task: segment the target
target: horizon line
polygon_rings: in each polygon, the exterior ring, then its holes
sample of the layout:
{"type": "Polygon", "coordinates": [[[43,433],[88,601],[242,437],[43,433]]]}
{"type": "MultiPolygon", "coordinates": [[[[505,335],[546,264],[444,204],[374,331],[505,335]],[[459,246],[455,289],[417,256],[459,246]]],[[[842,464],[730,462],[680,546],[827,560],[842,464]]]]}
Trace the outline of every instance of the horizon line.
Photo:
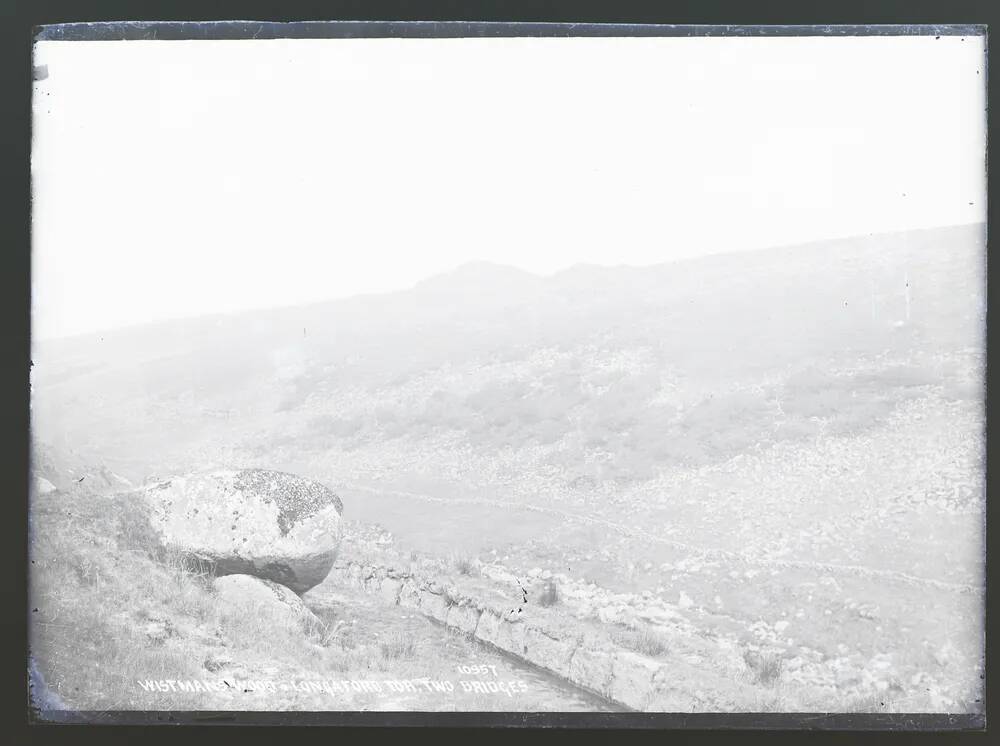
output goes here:
{"type": "Polygon", "coordinates": [[[987,226],[986,219],[967,223],[948,224],[891,231],[875,231],[864,233],[855,233],[811,240],[753,247],[742,249],[727,249],[691,256],[685,256],[647,264],[606,264],[591,262],[576,262],[549,273],[539,273],[509,264],[489,260],[469,259],[447,270],[433,273],[407,286],[389,290],[358,293],[302,302],[243,308],[226,311],[208,311],[146,320],[123,325],[100,328],[56,336],[37,336],[29,328],[29,339],[31,343],[47,343],[71,341],[107,333],[129,332],[144,327],[202,319],[220,318],[237,315],[305,308],[358,299],[385,296],[413,291],[425,283],[451,275],[465,267],[473,265],[482,265],[505,269],[511,269],[539,280],[548,280],[576,268],[587,267],[610,269],[645,269],[699,261],[709,258],[802,248],[856,239],[892,236],[910,233],[987,226]]]}

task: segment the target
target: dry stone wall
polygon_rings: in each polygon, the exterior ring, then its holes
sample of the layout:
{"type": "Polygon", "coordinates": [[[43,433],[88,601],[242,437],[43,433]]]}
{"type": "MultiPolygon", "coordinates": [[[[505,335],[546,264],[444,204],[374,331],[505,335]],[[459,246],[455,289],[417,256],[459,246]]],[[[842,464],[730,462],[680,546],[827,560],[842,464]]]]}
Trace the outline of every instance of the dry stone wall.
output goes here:
{"type": "Polygon", "coordinates": [[[411,572],[342,560],[334,564],[327,582],[379,595],[388,603],[410,608],[447,626],[633,710],[671,712],[745,709],[748,692],[729,676],[679,660],[659,661],[621,647],[598,625],[542,613],[536,617],[465,595],[456,589],[443,587],[432,579],[421,578],[411,572]]]}

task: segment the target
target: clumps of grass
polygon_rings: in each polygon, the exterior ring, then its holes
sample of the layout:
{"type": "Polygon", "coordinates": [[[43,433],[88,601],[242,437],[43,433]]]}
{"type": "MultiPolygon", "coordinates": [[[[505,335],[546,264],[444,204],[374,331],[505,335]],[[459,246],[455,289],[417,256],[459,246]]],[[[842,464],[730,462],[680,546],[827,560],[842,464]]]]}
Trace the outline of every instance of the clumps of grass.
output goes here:
{"type": "Polygon", "coordinates": [[[341,650],[349,650],[357,646],[353,627],[346,621],[342,619],[332,620],[319,617],[307,617],[303,621],[303,626],[308,638],[325,648],[337,647],[341,650]]]}
{"type": "Polygon", "coordinates": [[[550,607],[558,604],[560,600],[560,596],[557,585],[553,579],[547,579],[543,585],[537,599],[538,604],[543,607],[550,607]]]}
{"type": "Polygon", "coordinates": [[[415,657],[416,648],[412,640],[401,635],[394,635],[379,643],[379,651],[383,660],[388,661],[409,660],[415,657]]]}
{"type": "Polygon", "coordinates": [[[359,643],[355,628],[350,625],[345,624],[341,625],[335,625],[331,640],[335,640],[339,645],[341,649],[346,651],[353,650],[358,647],[359,643]]]}
{"type": "Polygon", "coordinates": [[[756,682],[765,686],[772,686],[778,682],[782,673],[784,660],[779,653],[773,651],[765,652],[759,652],[751,650],[744,650],[743,659],[748,668],[752,673],[756,682]]]}
{"type": "Polygon", "coordinates": [[[476,565],[473,559],[464,555],[452,554],[450,558],[450,563],[452,567],[458,574],[462,575],[471,576],[474,572],[476,565]]]}
{"type": "Polygon", "coordinates": [[[653,658],[661,657],[667,653],[669,648],[664,638],[659,634],[645,627],[638,628],[620,628],[612,631],[612,640],[617,644],[628,649],[653,658]]]}
{"type": "Polygon", "coordinates": [[[306,638],[324,647],[328,647],[334,640],[336,636],[335,630],[323,620],[316,616],[308,615],[304,615],[300,622],[301,626],[306,638]]]}

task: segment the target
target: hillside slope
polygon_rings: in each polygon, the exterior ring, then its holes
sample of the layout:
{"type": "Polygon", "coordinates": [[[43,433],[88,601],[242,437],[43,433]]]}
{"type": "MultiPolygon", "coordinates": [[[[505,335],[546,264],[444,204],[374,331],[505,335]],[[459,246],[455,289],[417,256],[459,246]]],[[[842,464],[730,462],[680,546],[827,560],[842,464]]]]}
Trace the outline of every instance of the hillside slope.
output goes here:
{"type": "MultiPolygon", "coordinates": [[[[875,710],[962,712],[981,711],[985,411],[985,238],[982,224],[716,256],[646,268],[577,266],[547,278],[480,262],[428,280],[407,291],[302,307],[172,322],[37,346],[31,405],[41,473],[58,487],[77,482],[82,464],[98,463],[133,482],[206,468],[274,468],[321,481],[341,494],[349,533],[381,537],[372,546],[357,542],[356,552],[429,557],[441,567],[498,567],[513,578],[546,571],[558,579],[553,612],[625,628],[653,609],[689,630],[710,667],[740,649],[746,661],[773,663],[765,698],[778,710],[794,701],[779,693],[807,685],[845,707],[875,710]]],[[[630,632],[671,636],[669,628],[630,632]]],[[[658,654],[671,662],[669,643],[658,654]]]]}
{"type": "Polygon", "coordinates": [[[715,256],[645,268],[579,266],[544,279],[495,265],[470,265],[402,292],[303,307],[165,323],[37,345],[33,358],[33,424],[41,441],[75,447],[136,481],[148,470],[234,447],[272,448],[272,439],[293,438],[297,445],[373,442],[452,431],[489,450],[565,441],[578,451],[592,444],[621,457],[623,475],[649,476],[649,466],[666,458],[699,462],[728,457],[749,444],[718,435],[734,417],[750,425],[747,441],[756,442],[775,421],[784,424],[778,440],[812,429],[805,421],[835,411],[842,424],[887,414],[886,391],[930,384],[946,385],[954,395],[975,397],[982,361],[985,303],[983,226],[971,226],[715,256]],[[864,399],[844,406],[859,390],[864,399]]]}

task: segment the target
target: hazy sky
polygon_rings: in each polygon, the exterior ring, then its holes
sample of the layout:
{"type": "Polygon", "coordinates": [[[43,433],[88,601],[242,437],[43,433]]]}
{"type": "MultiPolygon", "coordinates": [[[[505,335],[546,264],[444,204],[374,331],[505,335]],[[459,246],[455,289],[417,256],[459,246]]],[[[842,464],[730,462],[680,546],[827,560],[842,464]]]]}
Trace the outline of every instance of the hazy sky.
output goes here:
{"type": "Polygon", "coordinates": [[[518,39],[44,42],[37,45],[35,65],[47,64],[49,77],[35,84],[33,271],[34,334],[42,339],[173,317],[298,303],[401,288],[470,260],[490,260],[546,274],[579,262],[649,264],[695,255],[875,232],[985,220],[985,111],[983,39],[974,37],[518,39]]]}

